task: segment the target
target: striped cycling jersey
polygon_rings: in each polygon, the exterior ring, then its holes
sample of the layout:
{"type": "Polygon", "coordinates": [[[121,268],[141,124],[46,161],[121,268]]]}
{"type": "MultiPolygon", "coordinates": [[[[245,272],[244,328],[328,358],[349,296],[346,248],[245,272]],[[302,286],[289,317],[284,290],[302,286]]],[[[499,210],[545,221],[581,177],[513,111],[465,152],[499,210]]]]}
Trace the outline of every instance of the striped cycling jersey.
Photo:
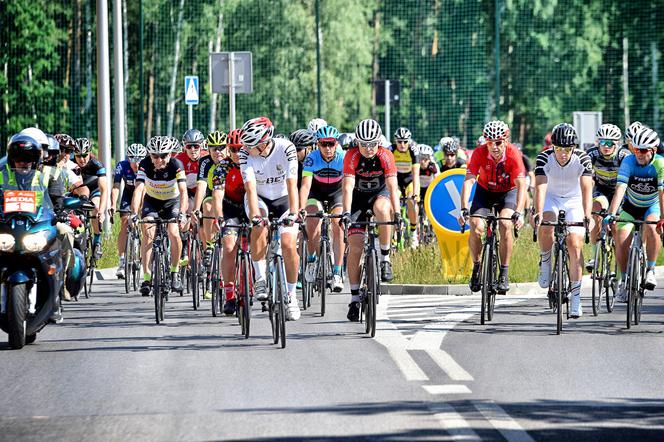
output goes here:
{"type": "Polygon", "coordinates": [[[144,183],[145,191],[148,196],[160,200],[170,200],[180,197],[178,183],[187,181],[182,162],[172,157],[163,169],[156,169],[150,157],[147,157],[140,162],[138,171],[136,178],[136,183],[144,183]]]}
{"type": "Polygon", "coordinates": [[[624,158],[618,172],[617,182],[619,186],[626,186],[626,200],[634,206],[639,207],[649,207],[658,202],[658,191],[664,187],[664,157],[655,154],[651,162],[643,166],[638,163],[635,155],[630,155],[624,158]]]}
{"type": "Polygon", "coordinates": [[[569,159],[565,165],[561,165],[555,157],[555,152],[552,148],[539,154],[536,161],[535,176],[547,176],[547,189],[546,194],[555,197],[566,198],[581,197],[580,176],[592,176],[592,163],[587,153],[579,149],[575,149],[571,154],[569,159]]]}
{"type": "Polygon", "coordinates": [[[628,148],[621,147],[616,149],[613,155],[607,158],[600,151],[598,147],[594,147],[587,151],[593,165],[593,171],[595,186],[603,195],[613,195],[617,181],[619,168],[624,158],[631,154],[628,148]]]}

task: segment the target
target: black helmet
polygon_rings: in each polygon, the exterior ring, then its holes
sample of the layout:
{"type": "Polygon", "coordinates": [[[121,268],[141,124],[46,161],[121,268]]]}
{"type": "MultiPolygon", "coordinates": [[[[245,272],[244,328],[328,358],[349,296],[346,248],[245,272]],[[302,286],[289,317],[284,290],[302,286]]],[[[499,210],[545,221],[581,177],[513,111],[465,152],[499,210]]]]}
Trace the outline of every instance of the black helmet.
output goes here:
{"type": "Polygon", "coordinates": [[[7,161],[10,167],[14,168],[16,162],[21,162],[32,163],[32,169],[36,169],[41,164],[42,156],[42,148],[40,143],[30,136],[18,134],[11,138],[7,150],[7,161]]]}
{"type": "Polygon", "coordinates": [[[295,146],[297,151],[303,150],[315,144],[316,140],[315,134],[307,129],[300,129],[295,131],[290,134],[289,139],[295,146]]]}
{"type": "Polygon", "coordinates": [[[560,123],[553,128],[552,133],[552,144],[556,146],[565,147],[576,147],[578,144],[578,138],[576,130],[571,124],[565,123],[560,123]]]}
{"type": "Polygon", "coordinates": [[[340,145],[341,145],[343,150],[347,150],[353,147],[354,147],[354,138],[355,138],[353,133],[343,133],[339,136],[338,141],[340,145]]]}

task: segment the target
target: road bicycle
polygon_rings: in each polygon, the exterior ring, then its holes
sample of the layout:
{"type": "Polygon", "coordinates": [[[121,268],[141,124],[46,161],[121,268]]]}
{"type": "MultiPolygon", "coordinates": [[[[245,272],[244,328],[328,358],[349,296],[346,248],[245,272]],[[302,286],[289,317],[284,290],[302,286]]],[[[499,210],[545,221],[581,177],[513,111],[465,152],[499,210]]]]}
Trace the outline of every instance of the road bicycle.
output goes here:
{"type": "Polygon", "coordinates": [[[168,297],[170,290],[169,270],[170,258],[170,248],[168,238],[167,225],[173,223],[178,223],[177,218],[167,219],[163,219],[158,218],[154,219],[141,220],[140,223],[145,224],[154,224],[156,228],[154,238],[152,245],[152,261],[151,265],[152,275],[152,294],[154,299],[156,324],[159,324],[164,321],[164,313],[165,303],[168,297]]]}
{"type": "Polygon", "coordinates": [[[427,218],[423,200],[418,203],[419,207],[418,214],[418,235],[419,243],[426,245],[433,243],[435,238],[435,234],[429,221],[427,218]]]}
{"type": "Polygon", "coordinates": [[[236,313],[241,328],[241,332],[245,339],[250,337],[251,309],[253,302],[253,269],[250,252],[250,242],[251,224],[247,223],[235,224],[224,224],[224,229],[237,229],[238,233],[236,243],[237,248],[235,266],[235,290],[237,306],[236,313]]]}
{"type": "MultiPolygon", "coordinates": [[[[593,315],[598,316],[601,310],[602,296],[604,294],[606,309],[609,313],[613,311],[617,281],[616,277],[617,273],[617,261],[615,258],[615,246],[613,236],[611,230],[605,226],[602,226],[597,242],[593,262],[593,267],[587,270],[591,273],[592,289],[592,301],[593,315]]],[[[607,211],[603,210],[599,212],[592,212],[593,215],[597,215],[603,218],[607,215],[607,211]]]]}
{"type": "MultiPolygon", "coordinates": [[[[141,244],[140,229],[136,228],[135,226],[127,225],[127,237],[125,243],[125,253],[124,270],[125,276],[124,281],[125,289],[125,293],[129,293],[131,291],[137,291],[139,288],[139,282],[141,278],[141,244]]],[[[120,214],[126,213],[130,213],[130,211],[120,211],[120,214]]]]}

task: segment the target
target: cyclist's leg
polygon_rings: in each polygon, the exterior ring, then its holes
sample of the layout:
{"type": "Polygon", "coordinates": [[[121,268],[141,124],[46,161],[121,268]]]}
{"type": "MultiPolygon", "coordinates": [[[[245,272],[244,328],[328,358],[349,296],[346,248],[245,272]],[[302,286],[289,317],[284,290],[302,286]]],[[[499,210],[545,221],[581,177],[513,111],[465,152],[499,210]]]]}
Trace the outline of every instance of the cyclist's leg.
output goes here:
{"type": "MultiPolygon", "coordinates": [[[[486,228],[486,224],[484,220],[480,218],[475,218],[471,217],[469,221],[470,228],[468,241],[471,259],[474,264],[474,274],[476,267],[478,271],[481,257],[482,243],[482,237],[486,228]]],[[[485,216],[489,214],[491,209],[495,203],[495,199],[491,192],[484,190],[481,186],[477,185],[470,209],[469,214],[472,215],[485,216]]]]}
{"type": "MultiPolygon", "coordinates": [[[[608,209],[610,200],[613,198],[609,198],[596,189],[593,192],[593,201],[592,212],[599,212],[608,209]]],[[[593,215],[595,224],[590,234],[591,243],[596,247],[596,244],[601,230],[602,222],[602,217],[598,215],[593,215]]]]}
{"type": "Polygon", "coordinates": [[[406,201],[407,209],[407,213],[409,221],[409,229],[411,233],[411,238],[416,238],[415,234],[417,227],[417,206],[412,198],[414,193],[413,192],[413,183],[411,182],[406,186],[404,195],[408,198],[406,201]]]}
{"type": "Polygon", "coordinates": [[[624,281],[631,242],[634,225],[628,221],[633,220],[643,219],[644,213],[640,210],[632,205],[628,202],[624,202],[620,215],[620,219],[626,220],[627,222],[619,222],[617,225],[615,240],[616,258],[621,275],[621,281],[624,281]]]}
{"type": "MultiPolygon", "coordinates": [[[[351,301],[349,304],[349,310],[347,314],[347,319],[353,322],[359,321],[360,310],[359,305],[361,300],[360,295],[360,290],[361,262],[364,245],[364,232],[367,226],[361,226],[350,224],[348,232],[348,244],[347,269],[351,295],[351,301]]],[[[366,221],[363,206],[360,213],[355,210],[351,211],[356,215],[352,218],[360,222],[366,221]]],[[[356,203],[358,198],[354,195],[352,209],[357,209],[361,205],[356,203]]],[[[361,203],[367,202],[363,197],[358,199],[362,199],[361,203]]]]}
{"type": "Polygon", "coordinates": [[[124,193],[120,205],[120,228],[118,237],[117,246],[119,254],[120,261],[124,260],[125,252],[126,242],[128,231],[129,209],[130,211],[131,198],[126,198],[124,193]]]}
{"type": "MultiPolygon", "coordinates": [[[[309,256],[310,262],[314,262],[314,255],[319,248],[321,229],[321,218],[312,218],[308,217],[306,220],[307,244],[307,251],[309,256]]],[[[307,202],[306,210],[308,214],[314,214],[323,209],[322,206],[317,198],[310,198],[307,202]]]]}
{"type": "MultiPolygon", "coordinates": [[[[574,226],[568,228],[569,234],[566,239],[569,261],[569,268],[570,290],[569,295],[571,300],[570,311],[570,316],[575,318],[582,317],[581,298],[581,281],[583,273],[583,257],[582,252],[585,233],[585,228],[574,226]]],[[[565,200],[563,208],[566,212],[566,220],[571,223],[584,221],[584,213],[581,198],[573,198],[565,200]]]]}
{"type": "MultiPolygon", "coordinates": [[[[218,228],[213,219],[204,219],[203,222],[202,234],[203,232],[202,238],[205,238],[206,251],[211,251],[214,246],[214,238],[218,228]]],[[[210,217],[214,216],[211,197],[206,197],[203,202],[202,207],[202,212],[204,217],[210,217]]]]}
{"type": "MultiPolygon", "coordinates": [[[[392,231],[392,225],[382,225],[378,227],[379,235],[380,255],[381,279],[385,282],[390,282],[393,278],[390,258],[392,231]]],[[[388,222],[393,219],[392,205],[389,199],[389,194],[386,190],[377,194],[374,199],[372,205],[375,218],[377,221],[388,222]]]]}
{"type": "MultiPolygon", "coordinates": [[[[266,226],[258,225],[251,228],[250,243],[250,251],[256,280],[255,289],[255,294],[258,300],[262,301],[267,299],[266,278],[266,257],[268,244],[267,243],[268,230],[266,226]]],[[[262,217],[267,218],[268,213],[267,204],[258,196],[258,205],[262,217]]],[[[250,217],[249,208],[245,194],[245,209],[247,217],[250,217]]]]}
{"type": "MultiPolygon", "coordinates": [[[[334,259],[334,265],[333,274],[341,274],[341,270],[343,262],[344,248],[344,243],[343,230],[340,225],[338,217],[331,220],[331,225],[334,259]]],[[[340,215],[342,212],[342,206],[340,202],[338,204],[334,201],[330,213],[334,215],[340,215]]]]}
{"type": "MultiPolygon", "coordinates": [[[[554,226],[540,226],[538,229],[538,241],[540,249],[540,267],[538,281],[541,288],[548,288],[550,284],[551,268],[553,259],[552,254],[552,250],[554,239],[554,226]]],[[[555,198],[546,194],[543,208],[542,221],[556,222],[559,210],[563,208],[555,198]]]]}
{"type": "MultiPolygon", "coordinates": [[[[654,269],[662,244],[656,230],[656,224],[648,224],[644,226],[644,236],[646,247],[647,264],[646,285],[647,289],[652,290],[656,287],[656,281],[654,273],[654,269]]],[[[659,202],[657,202],[646,211],[645,218],[646,221],[659,221],[660,217],[659,202]]]]}
{"type": "MultiPolygon", "coordinates": [[[[150,282],[152,277],[151,272],[152,244],[153,243],[156,229],[154,224],[141,224],[142,233],[141,250],[142,264],[144,276],[143,278],[144,282],[150,282]]],[[[158,217],[160,208],[158,202],[147,196],[144,199],[141,215],[142,219],[145,221],[153,220],[158,217]]]]}
{"type": "Polygon", "coordinates": [[[91,219],[93,230],[93,246],[96,246],[101,243],[101,227],[97,217],[100,204],[100,194],[96,191],[91,194],[90,202],[94,204],[95,208],[92,214],[92,219],[91,219]]]}
{"type": "MultiPolygon", "coordinates": [[[[500,251],[501,265],[505,268],[509,267],[513,246],[513,234],[514,224],[510,221],[502,220],[498,223],[500,235],[500,251]]],[[[501,203],[497,205],[497,211],[500,217],[510,218],[516,209],[517,203],[516,205],[517,189],[512,189],[503,195],[501,203]]]]}

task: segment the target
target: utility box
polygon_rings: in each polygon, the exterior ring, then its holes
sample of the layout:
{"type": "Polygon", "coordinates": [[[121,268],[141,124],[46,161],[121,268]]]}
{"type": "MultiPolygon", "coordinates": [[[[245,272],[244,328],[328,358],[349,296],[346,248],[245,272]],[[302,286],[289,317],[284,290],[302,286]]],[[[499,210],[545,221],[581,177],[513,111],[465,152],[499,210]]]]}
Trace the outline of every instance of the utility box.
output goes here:
{"type": "Polygon", "coordinates": [[[573,113],[573,124],[577,131],[579,139],[579,146],[587,151],[595,145],[595,139],[596,133],[602,123],[602,112],[579,111],[573,113]]]}

